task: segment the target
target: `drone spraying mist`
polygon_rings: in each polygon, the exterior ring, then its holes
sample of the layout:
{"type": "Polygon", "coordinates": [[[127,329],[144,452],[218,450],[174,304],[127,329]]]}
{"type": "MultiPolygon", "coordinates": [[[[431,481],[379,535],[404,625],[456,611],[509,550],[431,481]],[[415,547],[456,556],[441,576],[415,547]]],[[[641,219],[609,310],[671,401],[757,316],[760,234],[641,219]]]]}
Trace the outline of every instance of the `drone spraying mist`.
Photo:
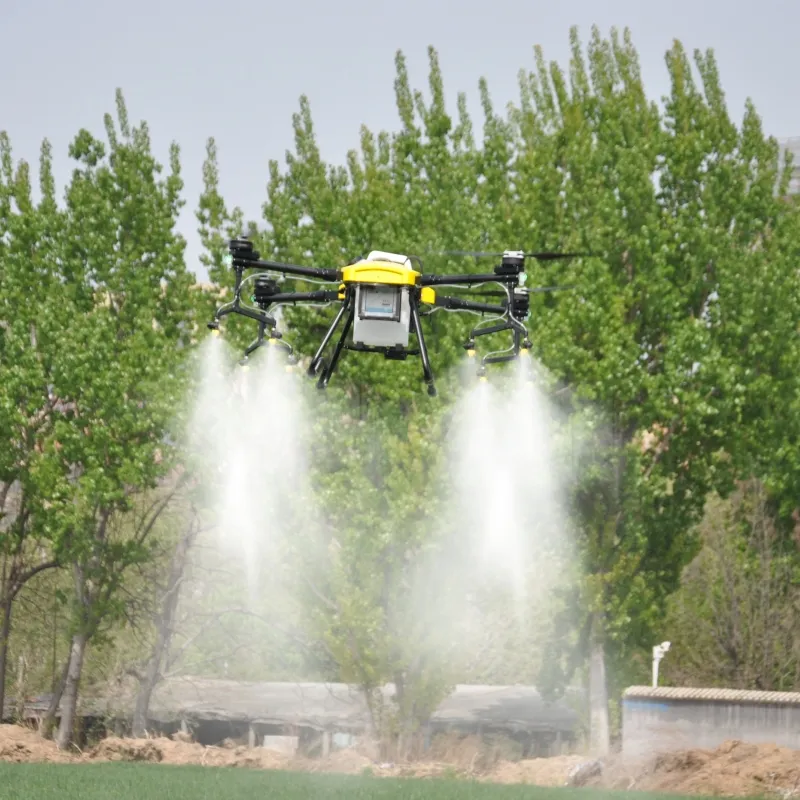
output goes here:
{"type": "Polygon", "coordinates": [[[219,338],[210,336],[201,355],[198,393],[194,399],[190,433],[191,448],[204,465],[206,503],[212,510],[220,542],[228,552],[239,557],[246,573],[251,599],[263,584],[261,569],[276,557],[281,537],[302,521],[304,492],[308,473],[303,448],[306,415],[297,377],[287,371],[285,354],[279,346],[265,346],[244,368],[236,363],[228,346],[219,338]]]}
{"type": "MultiPolygon", "coordinates": [[[[473,383],[456,402],[447,444],[446,467],[451,494],[441,506],[441,529],[449,532],[447,551],[432,567],[437,574],[415,584],[406,602],[445,662],[454,630],[460,631],[455,649],[475,651],[475,659],[496,656],[483,650],[500,645],[486,644],[486,605],[476,612],[475,597],[489,598],[490,605],[518,628],[510,636],[544,623],[549,595],[568,558],[563,451],[558,446],[564,423],[548,395],[546,376],[529,355],[490,381],[473,383]],[[442,586],[442,601],[432,602],[433,586],[442,586]]],[[[236,363],[232,350],[220,338],[212,337],[201,348],[198,387],[193,403],[190,443],[204,474],[205,500],[212,510],[221,545],[237,559],[246,576],[251,602],[263,601],[264,589],[278,588],[277,573],[284,571],[280,543],[294,537],[304,527],[312,530],[318,513],[313,497],[305,439],[312,420],[300,376],[286,371],[286,357],[279,345],[262,347],[246,371],[236,363]]]]}
{"type": "Polygon", "coordinates": [[[453,514],[470,551],[470,569],[479,584],[508,595],[520,625],[526,623],[531,608],[541,609],[565,560],[570,539],[567,533],[565,455],[558,445],[565,423],[546,391],[546,374],[531,356],[525,356],[516,362],[501,385],[482,380],[468,390],[457,406],[451,441],[451,462],[453,466],[453,514]]]}

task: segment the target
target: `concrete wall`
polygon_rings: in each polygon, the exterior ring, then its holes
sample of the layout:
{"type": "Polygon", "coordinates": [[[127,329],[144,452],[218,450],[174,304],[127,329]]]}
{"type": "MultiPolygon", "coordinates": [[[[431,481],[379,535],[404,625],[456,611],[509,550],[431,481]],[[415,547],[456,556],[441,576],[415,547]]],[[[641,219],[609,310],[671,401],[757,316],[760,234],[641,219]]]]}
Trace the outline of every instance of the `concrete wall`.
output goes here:
{"type": "Polygon", "coordinates": [[[623,754],[635,757],[677,749],[700,748],[713,749],[725,741],[734,739],[755,743],[771,743],[800,750],[800,704],[701,699],[688,699],[657,697],[624,697],[622,710],[623,730],[623,754]]]}

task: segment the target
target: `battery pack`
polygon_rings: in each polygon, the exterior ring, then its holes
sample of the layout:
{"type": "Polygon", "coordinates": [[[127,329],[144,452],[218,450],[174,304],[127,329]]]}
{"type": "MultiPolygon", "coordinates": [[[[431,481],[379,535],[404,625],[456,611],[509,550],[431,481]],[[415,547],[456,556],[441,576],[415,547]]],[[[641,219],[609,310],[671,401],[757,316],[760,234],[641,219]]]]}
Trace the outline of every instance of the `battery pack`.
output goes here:
{"type": "Polygon", "coordinates": [[[356,288],[356,310],[353,329],[353,342],[367,346],[388,347],[398,346],[407,347],[409,339],[410,315],[410,305],[407,286],[363,284],[356,288]]]}

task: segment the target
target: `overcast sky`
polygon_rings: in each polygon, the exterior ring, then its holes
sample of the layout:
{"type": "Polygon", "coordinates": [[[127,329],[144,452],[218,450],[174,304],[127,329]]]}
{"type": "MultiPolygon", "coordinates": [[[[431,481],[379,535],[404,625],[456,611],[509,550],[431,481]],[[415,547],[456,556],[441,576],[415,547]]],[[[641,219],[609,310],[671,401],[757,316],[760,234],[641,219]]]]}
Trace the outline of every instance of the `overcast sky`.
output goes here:
{"type": "Polygon", "coordinates": [[[212,134],[218,143],[223,193],[229,206],[240,205],[250,217],[258,217],[265,194],[268,161],[292,147],[291,117],[302,93],[308,95],[323,157],[341,163],[348,149],[358,144],[361,123],[377,130],[397,127],[393,88],[395,51],[404,50],[414,86],[427,91],[427,45],[437,47],[452,111],[458,91],[467,91],[475,123],[480,119],[477,80],[486,76],[496,109],[517,98],[517,70],[533,67],[533,45],[542,44],[547,58],[568,65],[570,25],[578,25],[585,42],[594,23],[606,34],[612,26],[630,27],[640,56],[647,91],[656,100],[668,91],[664,54],[675,37],[688,49],[714,47],[729,105],[739,119],[747,96],[753,98],[769,132],[781,138],[800,134],[800,103],[797,96],[796,40],[800,29],[800,1],[761,0],[757,4],[727,0],[560,0],[463,0],[459,3],[440,0],[325,0],[244,2],[240,0],[138,0],[122,4],[97,0],[0,0],[0,127],[10,134],[15,157],[36,162],[41,140],[47,136],[55,147],[56,177],[61,190],[69,175],[68,144],[82,126],[103,137],[103,113],[113,112],[115,87],[123,88],[132,123],[148,120],[158,158],[165,160],[170,139],[181,144],[187,204],[179,227],[188,240],[188,265],[197,272],[199,248],[194,217],[206,140],[212,134]]]}

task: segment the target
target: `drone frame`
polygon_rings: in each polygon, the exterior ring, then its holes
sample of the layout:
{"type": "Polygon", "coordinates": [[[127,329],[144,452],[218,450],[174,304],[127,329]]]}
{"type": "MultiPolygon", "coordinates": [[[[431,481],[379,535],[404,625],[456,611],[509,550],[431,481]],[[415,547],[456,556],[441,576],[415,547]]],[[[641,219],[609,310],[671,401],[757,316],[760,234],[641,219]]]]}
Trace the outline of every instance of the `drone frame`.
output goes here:
{"type": "Polygon", "coordinates": [[[290,361],[294,363],[293,350],[277,330],[277,320],[268,311],[272,306],[342,302],[341,307],[327,330],[308,367],[308,377],[317,377],[317,388],[326,389],[344,350],[378,353],[391,360],[405,360],[409,355],[421,357],[423,376],[430,396],[437,395],[433,374],[420,318],[441,309],[499,315],[504,321],[486,328],[474,327],[464,345],[469,357],[475,357],[475,338],[508,330],[513,332],[512,350],[484,356],[478,370],[479,377],[485,377],[487,364],[512,361],[532,347],[524,322],[529,312],[529,290],[519,288],[524,269],[525,253],[508,250],[492,273],[439,275],[428,274],[403,266],[380,262],[360,260],[341,268],[309,267],[261,259],[249,238],[236,238],[229,242],[229,262],[235,272],[234,299],[221,306],[208,326],[215,334],[220,334],[220,320],[230,314],[238,314],[254,320],[259,324],[257,337],[246,349],[241,363],[245,363],[253,351],[270,342],[279,342],[288,348],[290,361]],[[410,330],[417,338],[417,347],[367,345],[346,340],[354,322],[356,311],[356,290],[358,286],[383,286],[389,285],[408,287],[410,330]],[[438,294],[433,286],[469,287],[498,282],[504,286],[507,296],[506,303],[491,304],[438,294]],[[305,292],[280,292],[277,281],[268,277],[270,273],[338,284],[336,289],[305,292]],[[257,308],[242,304],[241,295],[244,280],[244,271],[257,268],[253,298],[257,308]],[[324,360],[324,353],[340,326],[343,326],[329,360],[324,360]],[[433,306],[429,312],[421,312],[420,306],[433,306]]]}

